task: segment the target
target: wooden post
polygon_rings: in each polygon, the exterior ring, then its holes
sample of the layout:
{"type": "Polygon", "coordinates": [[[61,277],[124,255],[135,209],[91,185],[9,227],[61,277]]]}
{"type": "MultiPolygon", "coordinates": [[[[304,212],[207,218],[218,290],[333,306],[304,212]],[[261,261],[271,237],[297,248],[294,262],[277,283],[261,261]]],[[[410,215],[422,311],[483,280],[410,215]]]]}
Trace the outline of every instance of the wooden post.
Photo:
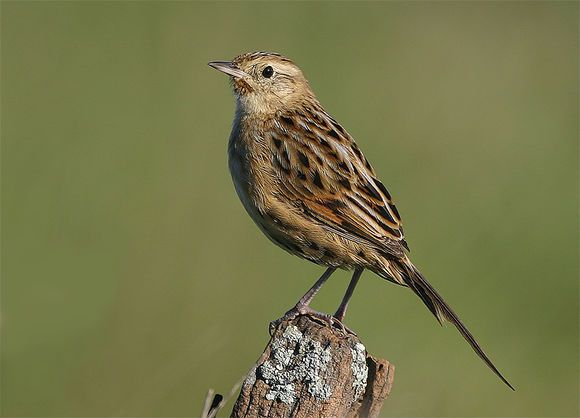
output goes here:
{"type": "Polygon", "coordinates": [[[291,321],[282,323],[274,333],[264,352],[243,383],[241,391],[232,411],[231,418],[250,418],[281,417],[296,418],[317,417],[321,418],[334,417],[378,417],[384,401],[389,394],[393,383],[394,373],[394,366],[384,359],[377,359],[369,355],[364,346],[357,337],[319,322],[307,316],[301,316],[291,321]]]}

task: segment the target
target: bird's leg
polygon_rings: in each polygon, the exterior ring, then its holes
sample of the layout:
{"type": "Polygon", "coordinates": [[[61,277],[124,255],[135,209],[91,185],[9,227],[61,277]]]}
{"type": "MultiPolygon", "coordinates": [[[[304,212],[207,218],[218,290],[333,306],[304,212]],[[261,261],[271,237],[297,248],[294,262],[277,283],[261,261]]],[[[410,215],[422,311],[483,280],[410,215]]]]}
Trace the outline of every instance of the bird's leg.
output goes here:
{"type": "Polygon", "coordinates": [[[321,288],[322,286],[332,274],[336,271],[336,267],[329,267],[317,281],[302,297],[298,302],[294,308],[300,310],[301,308],[308,307],[310,303],[321,288]]]}
{"type": "Polygon", "coordinates": [[[293,319],[300,315],[305,315],[307,314],[323,320],[330,325],[332,325],[333,321],[330,315],[318,312],[312,309],[309,305],[322,286],[335,271],[337,267],[329,267],[310,289],[306,292],[293,308],[286,312],[284,316],[270,323],[270,330],[272,334],[279,324],[285,321],[293,319]]]}
{"type": "Polygon", "coordinates": [[[355,269],[352,277],[341,303],[333,317],[342,322],[344,318],[347,309],[348,303],[361,276],[364,268],[359,267],[355,269]]]}

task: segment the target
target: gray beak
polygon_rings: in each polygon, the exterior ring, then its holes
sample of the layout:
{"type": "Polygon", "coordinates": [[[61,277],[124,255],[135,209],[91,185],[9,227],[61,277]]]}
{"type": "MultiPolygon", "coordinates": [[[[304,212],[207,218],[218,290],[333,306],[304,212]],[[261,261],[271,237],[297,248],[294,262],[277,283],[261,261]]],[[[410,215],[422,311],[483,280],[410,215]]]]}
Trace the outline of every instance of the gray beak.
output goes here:
{"type": "Polygon", "coordinates": [[[209,66],[220,71],[233,77],[239,78],[243,78],[247,76],[247,74],[236,66],[236,65],[231,62],[227,61],[213,61],[208,63],[209,66]]]}

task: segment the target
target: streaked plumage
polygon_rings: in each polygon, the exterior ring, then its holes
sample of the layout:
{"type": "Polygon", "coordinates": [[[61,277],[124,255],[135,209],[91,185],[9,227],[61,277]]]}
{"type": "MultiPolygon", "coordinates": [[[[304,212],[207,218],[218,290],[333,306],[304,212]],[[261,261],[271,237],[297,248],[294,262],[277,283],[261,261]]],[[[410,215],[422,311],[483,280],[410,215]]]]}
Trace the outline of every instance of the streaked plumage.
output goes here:
{"type": "Polygon", "coordinates": [[[363,270],[367,269],[394,283],[410,287],[422,300],[439,321],[446,319],[453,323],[487,365],[507,384],[511,387],[491,362],[459,319],[408,258],[401,218],[387,189],[378,179],[372,167],[349,133],[321,107],[300,69],[285,57],[273,53],[257,52],[238,56],[231,62],[213,62],[209,65],[230,75],[237,102],[236,114],[228,148],[230,169],[237,192],[247,212],[268,238],[288,252],[329,268],[327,272],[285,317],[306,313],[316,314],[307,305],[321,285],[336,268],[355,270],[352,282],[334,318],[343,320],[348,300],[363,270]]]}

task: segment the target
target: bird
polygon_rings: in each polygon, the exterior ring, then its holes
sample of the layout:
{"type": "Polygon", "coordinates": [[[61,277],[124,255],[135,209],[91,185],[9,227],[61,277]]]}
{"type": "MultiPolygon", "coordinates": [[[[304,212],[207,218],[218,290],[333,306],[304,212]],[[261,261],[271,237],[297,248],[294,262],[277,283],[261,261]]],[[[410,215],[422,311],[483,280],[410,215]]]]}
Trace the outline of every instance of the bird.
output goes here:
{"type": "Polygon", "coordinates": [[[453,310],[411,261],[400,215],[388,190],[378,178],[373,168],[352,137],[321,105],[300,68],[292,60],[278,53],[259,51],[239,55],[230,61],[210,61],[209,66],[229,76],[236,102],[236,110],[228,145],[228,164],[236,192],[248,214],[263,233],[275,244],[290,253],[326,268],[323,274],[298,302],[275,323],[302,315],[308,315],[342,326],[349,301],[364,270],[368,270],[391,282],[408,288],[416,294],[440,323],[446,320],[452,323],[486,365],[511,389],[515,390],[497,368],[453,310]],[[354,272],[337,311],[332,316],[316,311],[308,305],[327,280],[338,268],[354,272]]]}

